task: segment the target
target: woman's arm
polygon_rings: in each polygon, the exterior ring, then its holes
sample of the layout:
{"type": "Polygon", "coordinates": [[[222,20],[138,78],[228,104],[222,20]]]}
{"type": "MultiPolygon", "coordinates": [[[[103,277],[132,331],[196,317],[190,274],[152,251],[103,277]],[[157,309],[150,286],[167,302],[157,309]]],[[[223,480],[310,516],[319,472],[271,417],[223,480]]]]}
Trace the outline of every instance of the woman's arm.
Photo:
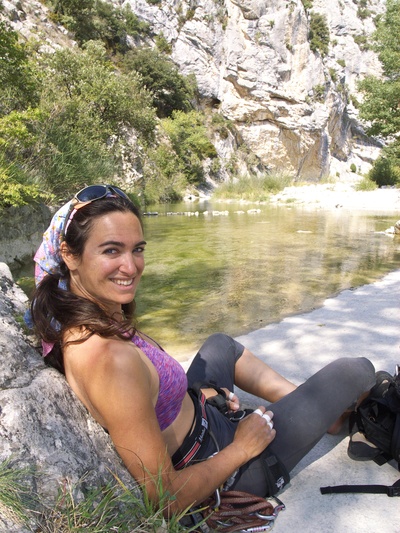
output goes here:
{"type": "Polygon", "coordinates": [[[159,499],[158,487],[161,480],[163,493],[167,492],[175,497],[164,511],[166,515],[183,510],[203,500],[213,493],[235,470],[263,451],[275,436],[275,430],[271,430],[264,419],[257,414],[249,416],[239,424],[233,442],[214,457],[179,471],[174,469],[155,415],[151,370],[143,361],[133,346],[121,350],[121,342],[116,343],[106,342],[107,349],[94,366],[90,376],[90,380],[86,380],[86,391],[95,410],[100,413],[119,454],[132,475],[147,491],[151,499],[157,504],[159,499]]]}

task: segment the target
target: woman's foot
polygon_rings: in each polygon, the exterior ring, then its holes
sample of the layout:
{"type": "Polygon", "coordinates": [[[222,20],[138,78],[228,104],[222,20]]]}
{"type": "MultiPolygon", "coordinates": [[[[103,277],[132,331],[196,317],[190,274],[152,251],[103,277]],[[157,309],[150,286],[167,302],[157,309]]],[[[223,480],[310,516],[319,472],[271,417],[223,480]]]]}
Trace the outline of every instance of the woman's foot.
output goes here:
{"type": "Polygon", "coordinates": [[[327,432],[330,434],[334,435],[338,434],[341,430],[344,424],[348,419],[353,411],[357,409],[357,408],[369,395],[371,391],[367,391],[361,395],[358,399],[354,407],[345,411],[339,418],[336,422],[330,426],[327,432]]]}

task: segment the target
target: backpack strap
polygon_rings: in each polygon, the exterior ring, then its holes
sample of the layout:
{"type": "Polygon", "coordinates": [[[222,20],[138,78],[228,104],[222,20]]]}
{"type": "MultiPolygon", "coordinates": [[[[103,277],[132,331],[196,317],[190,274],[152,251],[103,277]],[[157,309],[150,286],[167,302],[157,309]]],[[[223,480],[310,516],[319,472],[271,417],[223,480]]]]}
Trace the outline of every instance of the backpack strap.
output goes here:
{"type": "Polygon", "coordinates": [[[343,485],[322,487],[320,488],[321,494],[348,493],[357,493],[380,494],[385,494],[390,497],[400,496],[400,478],[392,486],[378,485],[343,485]]]}

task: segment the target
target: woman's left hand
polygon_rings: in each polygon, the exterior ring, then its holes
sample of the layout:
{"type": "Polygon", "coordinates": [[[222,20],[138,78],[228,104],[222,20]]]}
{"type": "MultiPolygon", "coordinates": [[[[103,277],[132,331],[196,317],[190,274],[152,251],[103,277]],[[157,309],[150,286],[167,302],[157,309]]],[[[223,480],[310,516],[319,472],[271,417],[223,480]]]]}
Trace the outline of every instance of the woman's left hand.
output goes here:
{"type": "Polygon", "coordinates": [[[240,405],[238,396],[226,388],[222,387],[222,390],[226,393],[227,403],[229,410],[235,412],[239,410],[240,405]]]}
{"type": "MultiPolygon", "coordinates": [[[[239,399],[236,394],[235,394],[224,387],[219,388],[223,390],[226,396],[226,401],[229,411],[234,411],[232,412],[238,411],[240,406],[239,399]]],[[[202,393],[204,394],[207,399],[217,395],[218,393],[216,389],[210,388],[201,388],[202,393]]]]}

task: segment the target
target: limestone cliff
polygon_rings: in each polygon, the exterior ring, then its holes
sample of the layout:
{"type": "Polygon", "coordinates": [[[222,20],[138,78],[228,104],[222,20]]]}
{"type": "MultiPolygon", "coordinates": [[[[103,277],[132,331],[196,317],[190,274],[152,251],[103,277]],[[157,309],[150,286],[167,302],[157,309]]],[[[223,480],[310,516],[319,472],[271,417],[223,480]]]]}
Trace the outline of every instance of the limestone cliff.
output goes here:
{"type": "Polygon", "coordinates": [[[375,29],[372,17],[384,11],[385,3],[380,0],[369,0],[367,12],[360,12],[359,2],[351,0],[313,0],[311,10],[306,10],[300,0],[284,2],[277,0],[199,0],[179,2],[167,0],[155,6],[143,0],[128,0],[134,11],[150,23],[156,32],[161,32],[173,44],[173,57],[185,74],[194,73],[202,94],[226,117],[234,122],[240,137],[268,168],[290,171],[301,178],[317,179],[325,175],[346,172],[352,162],[363,172],[377,155],[377,144],[366,137],[357,119],[357,112],[350,100],[350,94],[356,94],[356,82],[367,74],[380,75],[380,65],[375,53],[361,45],[375,29]],[[327,56],[311,50],[309,37],[311,13],[324,14],[330,30],[330,44],[327,56]]]}
{"type": "MultiPolygon", "coordinates": [[[[215,145],[223,162],[237,154],[237,147],[241,144],[258,158],[260,168],[287,171],[299,178],[317,180],[329,174],[343,179],[349,176],[350,163],[354,163],[359,171],[366,172],[379,152],[380,144],[366,136],[357,118],[357,110],[352,103],[357,97],[357,81],[368,74],[380,75],[380,65],[376,55],[368,46],[368,40],[375,28],[374,18],[385,10],[385,2],[381,0],[289,0],[285,2],[278,0],[151,0],[120,0],[113,3],[120,5],[128,3],[136,14],[150,24],[155,34],[162,34],[171,45],[173,58],[185,74],[195,74],[202,98],[201,105],[210,107],[233,122],[235,135],[226,139],[215,139],[215,145]],[[325,54],[311,49],[310,34],[311,21],[317,14],[325,17],[329,33],[329,46],[325,54]]],[[[3,0],[16,30],[26,35],[42,31],[48,43],[65,44],[65,30],[58,28],[46,18],[46,8],[37,1],[3,0]]]]}

